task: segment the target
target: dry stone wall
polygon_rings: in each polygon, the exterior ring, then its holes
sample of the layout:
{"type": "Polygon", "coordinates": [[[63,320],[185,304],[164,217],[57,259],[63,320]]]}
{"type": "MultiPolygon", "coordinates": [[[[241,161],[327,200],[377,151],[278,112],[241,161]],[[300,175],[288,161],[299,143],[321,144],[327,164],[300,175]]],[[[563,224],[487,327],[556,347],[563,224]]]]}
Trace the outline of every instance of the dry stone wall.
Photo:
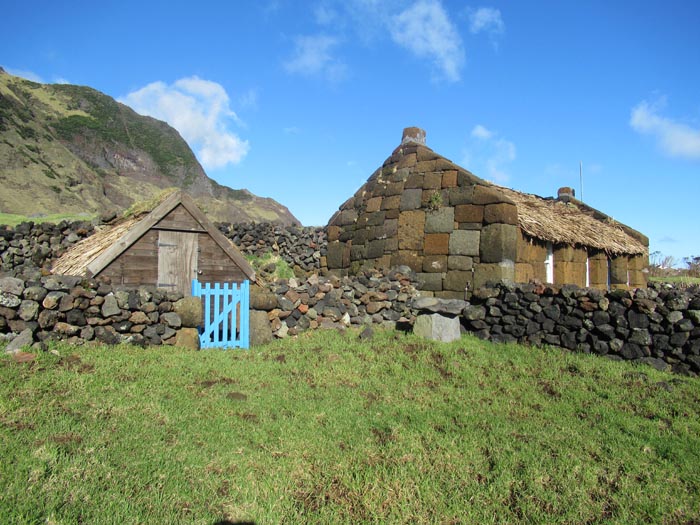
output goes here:
{"type": "Polygon", "coordinates": [[[190,315],[192,308],[191,299],[183,299],[182,294],[143,288],[128,290],[116,289],[103,280],[91,280],[62,276],[46,276],[33,281],[8,276],[0,278],[0,339],[8,342],[8,351],[17,350],[22,347],[31,346],[42,348],[47,341],[63,340],[73,343],[95,341],[106,344],[129,343],[143,345],[176,344],[195,347],[198,337],[195,327],[202,313],[190,315]]]}
{"type": "Polygon", "coordinates": [[[268,223],[242,223],[236,224],[220,223],[216,225],[221,232],[235,244],[243,254],[260,257],[269,253],[280,257],[299,273],[318,272],[325,264],[325,259],[327,251],[327,240],[325,228],[317,227],[308,227],[284,226],[268,223]]]}
{"type": "Polygon", "coordinates": [[[557,288],[531,284],[501,284],[476,290],[462,313],[464,327],[481,338],[497,342],[515,342],[532,345],[553,345],[576,351],[596,354],[612,358],[645,362],[660,369],[671,369],[677,373],[700,374],[700,291],[697,287],[684,290],[666,286],[652,286],[647,289],[603,291],[569,285],[557,288]]]}
{"type": "Polygon", "coordinates": [[[66,249],[94,232],[94,226],[89,222],[85,221],[69,222],[63,221],[57,224],[25,222],[14,227],[0,226],[0,273],[16,275],[45,266],[52,260],[61,256],[66,249]]]}
{"type": "MultiPolygon", "coordinates": [[[[297,334],[305,330],[358,325],[412,326],[417,316],[426,312],[459,319],[462,329],[495,342],[516,342],[532,345],[554,345],[576,351],[641,362],[680,373],[700,374],[700,288],[681,289],[653,284],[647,289],[605,291],[566,286],[560,288],[531,284],[490,284],[471,292],[469,301],[421,296],[417,288],[424,285],[426,272],[417,273],[405,266],[385,272],[366,270],[351,278],[319,274],[325,258],[325,232],[320,228],[288,228],[265,224],[223,225],[219,228],[248,254],[276,253],[308,275],[302,278],[278,281],[253,290],[251,298],[251,317],[263,333],[256,342],[297,334]]],[[[93,230],[88,223],[49,225],[26,223],[15,228],[0,228],[0,338],[13,347],[40,345],[49,340],[96,341],[103,343],[182,344],[196,345],[196,314],[184,312],[181,295],[150,289],[122,290],[106,281],[47,275],[39,268],[93,230]]],[[[448,266],[462,265],[462,271],[469,271],[467,255],[449,255],[448,266]]],[[[435,237],[436,250],[448,241],[435,237]]]]}

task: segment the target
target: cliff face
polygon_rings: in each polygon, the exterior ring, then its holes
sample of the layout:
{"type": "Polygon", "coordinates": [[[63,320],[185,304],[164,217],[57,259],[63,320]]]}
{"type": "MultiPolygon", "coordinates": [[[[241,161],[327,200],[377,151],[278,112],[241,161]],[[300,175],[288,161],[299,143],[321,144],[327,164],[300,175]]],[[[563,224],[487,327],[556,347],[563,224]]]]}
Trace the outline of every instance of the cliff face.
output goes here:
{"type": "Polygon", "coordinates": [[[300,223],[286,208],[272,199],[258,197],[244,189],[236,190],[218,184],[207,176],[189,147],[176,130],[164,122],[137,114],[128,107],[91,88],[71,85],[33,83],[0,70],[0,212],[25,215],[99,213],[124,209],[135,202],[151,198],[165,188],[178,187],[188,192],[212,220],[231,222],[253,221],[289,224],[300,223]]]}

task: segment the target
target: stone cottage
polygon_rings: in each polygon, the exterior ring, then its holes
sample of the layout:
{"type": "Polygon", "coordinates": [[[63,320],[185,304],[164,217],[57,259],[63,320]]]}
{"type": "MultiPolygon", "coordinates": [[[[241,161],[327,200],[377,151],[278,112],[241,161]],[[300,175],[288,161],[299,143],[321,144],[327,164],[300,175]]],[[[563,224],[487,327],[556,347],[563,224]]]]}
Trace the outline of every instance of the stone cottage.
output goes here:
{"type": "Polygon", "coordinates": [[[412,127],[404,129],[402,142],[356,193],[341,206],[328,223],[328,251],[327,262],[329,269],[351,273],[365,266],[380,268],[407,265],[419,274],[422,289],[439,297],[463,298],[466,291],[495,280],[529,281],[534,279],[558,285],[571,284],[607,289],[645,286],[644,270],[648,261],[648,238],[576,199],[571,188],[562,188],[557,198],[544,198],[501,187],[483,180],[428,148],[425,143],[425,131],[412,127]]]}

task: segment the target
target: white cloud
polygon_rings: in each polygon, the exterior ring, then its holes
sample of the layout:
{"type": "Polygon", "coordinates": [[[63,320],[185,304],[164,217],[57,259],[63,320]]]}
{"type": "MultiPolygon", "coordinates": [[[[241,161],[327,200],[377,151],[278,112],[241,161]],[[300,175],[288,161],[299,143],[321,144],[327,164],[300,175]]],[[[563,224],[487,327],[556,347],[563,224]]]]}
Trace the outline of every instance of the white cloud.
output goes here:
{"type": "Polygon", "coordinates": [[[468,12],[469,20],[470,24],[469,29],[472,34],[477,34],[481,32],[487,32],[493,36],[502,34],[506,28],[501,16],[500,10],[493,8],[482,7],[468,12]]]}
{"type": "Polygon", "coordinates": [[[23,70],[4,67],[5,71],[11,75],[20,77],[34,82],[41,83],[46,83],[41,76],[31,71],[27,70],[23,70]]]}
{"type": "Polygon", "coordinates": [[[287,127],[283,128],[283,132],[288,135],[299,135],[301,132],[301,128],[300,128],[296,126],[289,126],[291,127],[287,127]]]}
{"type": "Polygon", "coordinates": [[[688,125],[660,115],[660,110],[665,106],[665,100],[661,99],[653,103],[643,101],[631,110],[630,126],[639,133],[653,136],[656,140],[658,147],[667,155],[674,158],[682,158],[694,160],[700,160],[700,129],[688,125]]]}
{"type": "Polygon", "coordinates": [[[392,17],[390,28],[392,39],[401,46],[407,49],[420,58],[427,58],[432,60],[434,64],[447,80],[454,82],[460,80],[460,71],[465,61],[462,40],[439,0],[419,0],[396,16],[392,17]]]}
{"type": "Polygon", "coordinates": [[[478,124],[472,129],[471,136],[478,139],[489,139],[493,137],[493,133],[482,125],[478,124]]]}
{"type": "Polygon", "coordinates": [[[228,94],[220,84],[193,76],[178,80],[170,85],[163,82],[154,82],[119,99],[123,103],[133,108],[136,112],[166,121],[177,130],[194,150],[205,169],[214,169],[238,163],[243,159],[250,149],[248,141],[242,139],[230,129],[232,123],[241,124],[240,119],[230,107],[228,94]]]}
{"type": "Polygon", "coordinates": [[[335,22],[338,17],[338,13],[328,5],[326,3],[322,3],[317,6],[314,10],[314,17],[317,24],[326,26],[331,24],[335,22]]]}
{"type": "Polygon", "coordinates": [[[327,35],[320,34],[309,36],[298,36],[295,40],[295,48],[292,57],[283,65],[289,73],[308,75],[322,75],[333,81],[342,80],[347,74],[347,67],[333,55],[333,50],[339,43],[338,39],[327,35]]]}
{"type": "Polygon", "coordinates": [[[472,130],[470,134],[473,140],[468,145],[464,157],[464,166],[473,171],[478,175],[488,178],[494,182],[501,184],[505,184],[511,179],[506,170],[506,165],[514,161],[516,157],[516,149],[513,143],[503,138],[499,137],[497,133],[490,130],[478,123],[472,130]]]}
{"type": "Polygon", "coordinates": [[[253,89],[250,89],[240,95],[239,96],[237,101],[239,108],[253,109],[257,109],[258,101],[258,95],[257,91],[253,89]]]}

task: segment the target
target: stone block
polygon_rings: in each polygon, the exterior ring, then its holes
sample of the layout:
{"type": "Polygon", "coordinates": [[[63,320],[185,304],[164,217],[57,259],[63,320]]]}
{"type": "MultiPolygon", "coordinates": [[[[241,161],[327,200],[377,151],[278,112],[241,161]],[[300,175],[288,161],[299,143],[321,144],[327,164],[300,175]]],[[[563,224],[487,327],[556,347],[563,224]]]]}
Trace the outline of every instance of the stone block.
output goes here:
{"type": "Polygon", "coordinates": [[[366,254],[368,259],[373,259],[381,257],[384,255],[384,239],[371,240],[368,245],[366,254]]]}
{"type": "Polygon", "coordinates": [[[488,224],[497,223],[516,225],[518,224],[518,215],[516,206],[514,204],[502,203],[498,203],[484,206],[484,222],[488,224]]]}
{"type": "MultiPolygon", "coordinates": [[[[185,348],[196,351],[200,349],[200,340],[198,331],[196,328],[186,327],[177,331],[175,338],[175,345],[179,347],[185,348]]],[[[264,312],[255,312],[257,313],[265,315],[264,312]]]]}
{"type": "Polygon", "coordinates": [[[420,161],[416,163],[415,171],[419,173],[424,173],[433,172],[437,170],[436,160],[430,160],[428,161],[420,161]]]}
{"type": "Polygon", "coordinates": [[[328,268],[332,269],[345,268],[349,267],[350,250],[347,244],[338,242],[328,243],[327,250],[327,260],[328,268]]]}
{"type": "Polygon", "coordinates": [[[414,250],[400,250],[392,255],[391,260],[391,267],[406,266],[415,272],[422,272],[423,258],[419,256],[414,250]]]}
{"type": "Polygon", "coordinates": [[[421,208],[422,189],[419,188],[415,189],[407,189],[402,193],[400,201],[400,211],[411,210],[415,210],[421,208]]]}
{"type": "Polygon", "coordinates": [[[416,151],[417,161],[429,161],[436,160],[439,156],[429,148],[424,146],[419,146],[416,151]]]}
{"type": "Polygon", "coordinates": [[[451,170],[443,172],[442,177],[442,188],[452,188],[457,187],[457,170],[451,170]]]}
{"type": "MultiPolygon", "coordinates": [[[[263,310],[269,312],[277,308],[277,296],[273,293],[255,286],[250,287],[250,308],[254,310],[263,310]]],[[[187,314],[187,323],[181,313],[182,325],[191,328],[199,325],[199,319],[202,319],[202,301],[196,298],[196,302],[199,303],[199,316],[196,314],[187,314]]],[[[178,307],[179,300],[175,305],[175,311],[184,310],[183,305],[178,307]]]]}
{"type": "Polygon", "coordinates": [[[472,204],[473,200],[474,186],[459,186],[455,188],[451,188],[448,190],[449,202],[450,205],[454,206],[462,204],[472,204]]]}
{"type": "Polygon", "coordinates": [[[341,229],[339,226],[333,225],[329,225],[327,228],[327,238],[328,242],[338,241],[340,235],[341,229]]]}
{"type": "Polygon", "coordinates": [[[106,296],[101,308],[101,313],[105,318],[117,315],[121,313],[118,303],[117,298],[111,294],[106,296]]]}
{"type": "Polygon", "coordinates": [[[482,223],[484,218],[484,206],[468,204],[462,204],[454,207],[454,220],[459,223],[482,223]]]}
{"type": "Polygon", "coordinates": [[[399,250],[423,250],[423,244],[425,221],[425,212],[418,210],[413,211],[404,211],[399,215],[398,230],[399,250]]]}
{"type": "Polygon", "coordinates": [[[449,252],[449,248],[450,234],[446,233],[428,233],[425,235],[424,254],[427,255],[447,255],[449,252]]]}
{"type": "Polygon", "coordinates": [[[444,290],[442,291],[438,291],[434,292],[434,297],[449,300],[463,300],[465,295],[463,291],[461,292],[444,290]]]}
{"type": "Polygon", "coordinates": [[[398,166],[396,170],[388,179],[389,182],[405,182],[411,171],[410,168],[402,167],[404,168],[398,168],[398,166]]]}
{"type": "Polygon", "coordinates": [[[385,239],[385,244],[384,249],[385,253],[392,253],[397,251],[398,249],[398,238],[394,237],[389,238],[385,239]]]}
{"type": "Polygon", "coordinates": [[[513,225],[503,224],[490,224],[482,228],[479,249],[479,254],[481,262],[486,263],[496,263],[507,260],[512,262],[516,260],[517,227],[513,225]]]}
{"type": "Polygon", "coordinates": [[[619,285],[626,286],[628,283],[628,259],[624,256],[611,258],[610,265],[610,281],[611,285],[619,285]]]}
{"type": "Polygon", "coordinates": [[[400,208],[401,199],[401,195],[392,195],[394,196],[385,197],[383,201],[381,206],[381,210],[392,210],[400,208]]]}
{"type": "Polygon", "coordinates": [[[447,271],[447,255],[426,255],[423,259],[423,266],[422,271],[428,273],[443,273],[447,271]]]}
{"type": "Polygon", "coordinates": [[[477,184],[474,188],[472,203],[484,205],[489,204],[504,203],[515,204],[510,200],[504,194],[494,187],[477,184]]]}
{"type": "Polygon", "coordinates": [[[438,273],[417,273],[418,287],[420,290],[435,291],[442,291],[442,274],[438,273]]]}
{"type": "Polygon", "coordinates": [[[340,213],[336,222],[337,226],[343,226],[353,224],[357,221],[358,217],[358,212],[354,209],[347,209],[349,210],[344,210],[340,213]]]}
{"type": "Polygon", "coordinates": [[[251,347],[262,345],[270,342],[273,338],[272,330],[270,324],[267,314],[265,312],[257,311],[250,311],[249,327],[250,343],[251,347]]]}
{"type": "Polygon", "coordinates": [[[0,292],[2,292],[19,296],[23,293],[25,286],[24,282],[20,279],[13,277],[0,277],[0,292]]]}
{"type": "Polygon", "coordinates": [[[398,233],[398,219],[386,219],[381,229],[382,235],[384,238],[395,237],[398,233]]]}
{"type": "Polygon", "coordinates": [[[513,261],[502,261],[501,263],[489,264],[482,263],[475,266],[474,279],[473,285],[474,289],[478,289],[488,282],[507,281],[513,281],[515,274],[515,266],[513,261]]]}
{"type": "Polygon", "coordinates": [[[367,258],[367,245],[363,244],[353,244],[350,248],[350,261],[361,261],[367,258]]]}
{"type": "Polygon", "coordinates": [[[449,255],[474,256],[479,256],[479,249],[481,233],[479,231],[457,230],[449,234],[449,255]]]}
{"type": "Polygon", "coordinates": [[[429,173],[425,173],[424,180],[423,189],[426,190],[440,190],[442,187],[442,173],[434,172],[429,173]]]}
{"type": "Polygon", "coordinates": [[[23,348],[31,346],[33,342],[33,334],[31,328],[25,329],[16,337],[5,347],[5,353],[17,353],[23,348]]]}
{"type": "Polygon", "coordinates": [[[380,211],[369,214],[368,213],[366,225],[369,226],[379,226],[383,225],[385,218],[385,211],[380,211]]]}
{"type": "Polygon", "coordinates": [[[483,184],[483,180],[476,176],[472,173],[467,170],[459,170],[458,173],[458,186],[474,186],[478,184],[483,184]]]}
{"type": "Polygon", "coordinates": [[[437,297],[420,297],[413,300],[411,306],[414,310],[418,310],[422,313],[436,313],[446,315],[456,316],[460,315],[468,303],[462,299],[456,299],[448,300],[435,296],[437,297]]]}
{"type": "Polygon", "coordinates": [[[404,189],[405,184],[402,180],[401,182],[392,182],[388,184],[384,193],[384,197],[400,196],[404,189]]]}
{"type": "Polygon", "coordinates": [[[426,212],[425,232],[426,234],[433,233],[451,233],[454,229],[455,216],[455,211],[453,207],[443,207],[437,210],[426,212]]]}
{"type": "Polygon", "coordinates": [[[463,292],[466,290],[471,290],[473,286],[474,273],[470,271],[448,271],[443,280],[443,289],[450,291],[458,291],[463,292]]]}
{"type": "Polygon", "coordinates": [[[424,178],[423,174],[415,173],[415,172],[408,176],[404,184],[404,190],[411,189],[423,189],[423,184],[424,178]]]}
{"type": "Polygon", "coordinates": [[[366,208],[366,212],[369,213],[377,212],[381,209],[383,198],[381,197],[372,197],[367,200],[366,208]]]}
{"type": "Polygon", "coordinates": [[[431,340],[445,342],[453,342],[461,338],[459,318],[455,317],[449,317],[438,314],[431,314],[429,315],[421,315],[417,316],[414,326],[414,334],[431,340]]]}
{"type": "Polygon", "coordinates": [[[471,271],[473,267],[473,258],[468,256],[451,255],[448,257],[447,266],[448,270],[452,270],[471,271]]]}
{"type": "MultiPolygon", "coordinates": [[[[183,327],[188,328],[194,328],[200,326],[203,320],[203,310],[202,299],[195,297],[186,297],[175,302],[173,306],[173,310],[180,318],[183,327]]],[[[268,309],[276,307],[276,297],[270,293],[267,298],[275,305],[268,309]]],[[[251,296],[250,301],[253,305],[255,292],[251,288],[251,296]]]]}
{"type": "Polygon", "coordinates": [[[408,168],[414,167],[417,162],[417,157],[416,153],[406,154],[402,155],[397,164],[397,169],[408,168]]]}
{"type": "Polygon", "coordinates": [[[554,276],[554,282],[558,284],[573,284],[580,287],[586,287],[586,267],[585,263],[557,261],[555,253],[554,276]]]}

